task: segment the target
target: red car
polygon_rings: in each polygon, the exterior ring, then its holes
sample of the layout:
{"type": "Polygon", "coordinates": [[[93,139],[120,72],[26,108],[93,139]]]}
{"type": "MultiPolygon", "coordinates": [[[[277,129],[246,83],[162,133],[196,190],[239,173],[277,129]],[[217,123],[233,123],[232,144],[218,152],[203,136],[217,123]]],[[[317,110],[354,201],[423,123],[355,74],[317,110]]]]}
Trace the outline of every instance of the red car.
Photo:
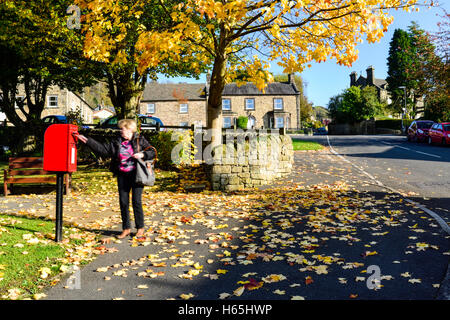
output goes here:
{"type": "Polygon", "coordinates": [[[426,120],[414,120],[408,129],[407,133],[407,137],[408,141],[414,141],[423,142],[428,140],[428,134],[430,129],[434,123],[434,121],[426,120]]]}
{"type": "Polygon", "coordinates": [[[445,122],[447,123],[435,123],[431,128],[429,132],[428,141],[429,144],[435,143],[439,143],[443,145],[449,145],[450,143],[450,122],[445,122]]]}

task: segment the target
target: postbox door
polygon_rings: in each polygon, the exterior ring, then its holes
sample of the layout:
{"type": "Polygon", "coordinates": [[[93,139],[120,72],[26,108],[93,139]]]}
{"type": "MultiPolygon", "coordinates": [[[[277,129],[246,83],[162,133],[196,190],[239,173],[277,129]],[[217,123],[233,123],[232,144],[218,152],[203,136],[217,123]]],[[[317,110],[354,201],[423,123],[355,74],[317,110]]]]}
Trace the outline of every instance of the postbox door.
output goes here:
{"type": "Polygon", "coordinates": [[[73,135],[74,134],[78,134],[78,127],[75,125],[70,125],[68,134],[68,151],[69,155],[68,160],[68,172],[75,172],[77,168],[77,155],[76,140],[73,135]]]}
{"type": "Polygon", "coordinates": [[[72,172],[76,171],[77,163],[77,158],[76,141],[72,134],[77,132],[77,125],[65,124],[55,124],[48,127],[44,136],[44,170],[51,172],[72,172]]]}

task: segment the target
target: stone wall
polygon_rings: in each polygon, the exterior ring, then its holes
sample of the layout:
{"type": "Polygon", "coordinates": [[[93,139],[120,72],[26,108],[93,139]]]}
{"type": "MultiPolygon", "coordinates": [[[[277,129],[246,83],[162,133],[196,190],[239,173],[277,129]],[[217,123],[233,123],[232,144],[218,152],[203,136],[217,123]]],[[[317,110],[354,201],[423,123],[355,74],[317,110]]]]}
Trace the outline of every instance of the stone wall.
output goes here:
{"type": "Polygon", "coordinates": [[[290,136],[274,134],[250,134],[246,133],[227,138],[226,143],[221,146],[223,152],[214,154],[214,162],[208,166],[208,172],[213,190],[233,191],[247,188],[251,188],[267,184],[278,178],[287,175],[292,171],[293,163],[293,148],[290,136]]]}
{"type": "Polygon", "coordinates": [[[374,120],[366,120],[357,123],[351,124],[338,124],[330,123],[328,126],[328,134],[331,135],[372,135],[376,134],[376,128],[374,120]]]}

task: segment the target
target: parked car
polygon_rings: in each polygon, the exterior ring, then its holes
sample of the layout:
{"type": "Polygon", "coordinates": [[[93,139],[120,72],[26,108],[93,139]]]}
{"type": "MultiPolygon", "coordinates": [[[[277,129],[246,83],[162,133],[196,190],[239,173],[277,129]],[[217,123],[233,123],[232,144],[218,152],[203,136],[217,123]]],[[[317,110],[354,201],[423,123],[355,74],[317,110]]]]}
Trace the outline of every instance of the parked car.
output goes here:
{"type": "MultiPolygon", "coordinates": [[[[161,132],[162,131],[166,129],[161,128],[164,127],[163,123],[159,118],[151,116],[144,115],[142,114],[138,114],[139,120],[141,123],[141,128],[144,129],[153,129],[157,128],[153,126],[156,126],[158,122],[159,123],[161,132]]],[[[108,128],[117,129],[117,125],[118,121],[117,116],[114,115],[100,122],[95,128],[108,128]]]]}
{"type": "Polygon", "coordinates": [[[327,135],[328,133],[327,129],[325,128],[327,127],[321,127],[317,129],[316,129],[314,133],[314,135],[327,135]]]}
{"type": "Polygon", "coordinates": [[[47,125],[58,124],[66,124],[67,122],[67,117],[63,115],[51,115],[43,118],[42,119],[43,123],[47,125]]]}
{"type": "MultiPolygon", "coordinates": [[[[53,124],[67,124],[68,122],[67,117],[63,115],[52,115],[42,118],[43,124],[47,127],[53,124]]],[[[82,128],[87,129],[90,127],[82,125],[82,128]]]]}
{"type": "Polygon", "coordinates": [[[447,122],[443,123],[435,123],[431,128],[429,132],[428,140],[428,144],[437,143],[444,145],[449,145],[450,143],[450,122],[447,122]]]}
{"type": "Polygon", "coordinates": [[[407,137],[408,141],[416,141],[421,142],[428,141],[428,137],[429,131],[432,126],[434,123],[434,121],[428,120],[414,120],[411,124],[407,130],[407,137]]]}

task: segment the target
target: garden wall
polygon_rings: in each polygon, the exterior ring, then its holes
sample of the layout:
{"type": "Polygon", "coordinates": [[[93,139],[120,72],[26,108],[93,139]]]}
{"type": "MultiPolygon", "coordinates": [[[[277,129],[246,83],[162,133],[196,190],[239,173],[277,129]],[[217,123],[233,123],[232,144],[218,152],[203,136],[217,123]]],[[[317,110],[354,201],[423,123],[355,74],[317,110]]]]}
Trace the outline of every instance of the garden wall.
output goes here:
{"type": "Polygon", "coordinates": [[[261,186],[272,182],[276,179],[289,174],[292,170],[294,158],[293,153],[292,139],[287,135],[257,134],[251,135],[247,134],[235,135],[232,139],[227,138],[227,142],[221,146],[223,153],[215,153],[214,163],[208,165],[208,172],[213,190],[232,191],[261,186]]]}

